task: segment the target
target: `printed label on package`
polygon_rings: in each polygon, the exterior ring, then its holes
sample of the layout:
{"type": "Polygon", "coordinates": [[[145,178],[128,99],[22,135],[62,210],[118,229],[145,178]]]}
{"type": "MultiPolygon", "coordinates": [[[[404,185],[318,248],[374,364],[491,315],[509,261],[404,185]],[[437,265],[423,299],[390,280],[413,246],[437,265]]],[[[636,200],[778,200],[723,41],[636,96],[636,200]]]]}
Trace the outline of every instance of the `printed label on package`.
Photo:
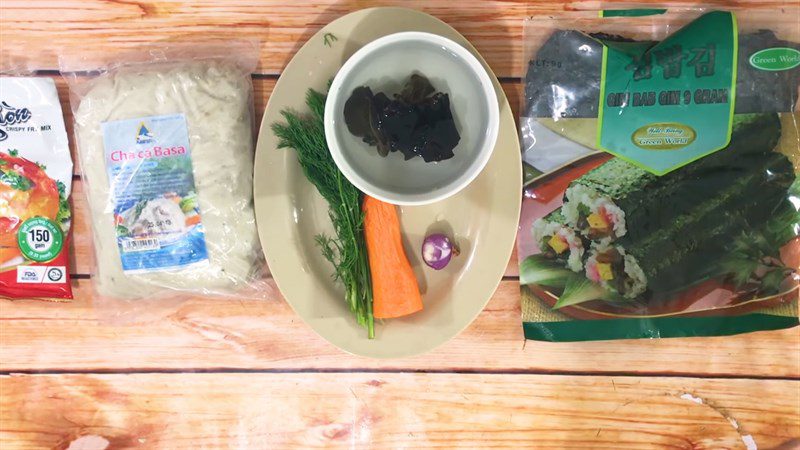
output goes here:
{"type": "Polygon", "coordinates": [[[124,272],[152,272],[208,263],[208,255],[194,181],[186,120],[183,113],[106,122],[102,124],[106,163],[110,184],[110,205],[113,209],[116,228],[116,236],[124,272]]]}
{"type": "Polygon", "coordinates": [[[797,49],[785,47],[775,47],[763,49],[752,54],[749,59],[749,64],[753,67],[760,70],[772,72],[790,70],[800,65],[800,53],[797,49]]]}
{"type": "Polygon", "coordinates": [[[737,28],[735,16],[729,12],[710,12],[695,20],[660,43],[604,41],[601,89],[599,102],[598,147],[658,175],[662,175],[726,147],[730,141],[735,98],[737,51],[737,28]]]}

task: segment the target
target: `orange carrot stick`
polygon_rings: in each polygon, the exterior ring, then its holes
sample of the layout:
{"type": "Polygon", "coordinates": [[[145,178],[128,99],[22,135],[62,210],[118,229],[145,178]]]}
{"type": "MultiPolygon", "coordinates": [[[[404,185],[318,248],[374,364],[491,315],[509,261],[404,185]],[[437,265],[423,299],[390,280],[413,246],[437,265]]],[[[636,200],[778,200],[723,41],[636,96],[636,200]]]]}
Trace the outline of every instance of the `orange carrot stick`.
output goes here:
{"type": "Polygon", "coordinates": [[[365,195],[362,206],[364,213],[364,232],[372,281],[373,299],[373,313],[375,318],[384,319],[402,317],[424,309],[418,283],[403,248],[399,220],[395,206],[365,195]]]}

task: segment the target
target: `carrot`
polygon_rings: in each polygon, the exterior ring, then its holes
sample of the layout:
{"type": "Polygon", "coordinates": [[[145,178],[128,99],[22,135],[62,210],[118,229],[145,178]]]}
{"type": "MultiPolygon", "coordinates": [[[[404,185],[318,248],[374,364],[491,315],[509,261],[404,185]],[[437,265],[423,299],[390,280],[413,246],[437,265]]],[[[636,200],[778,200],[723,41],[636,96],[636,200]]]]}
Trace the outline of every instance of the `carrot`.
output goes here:
{"type": "Polygon", "coordinates": [[[186,218],[185,221],[186,226],[190,226],[198,224],[201,222],[201,218],[199,214],[195,214],[186,218]]]}
{"type": "Polygon", "coordinates": [[[395,206],[365,195],[362,206],[364,213],[364,233],[369,261],[373,295],[373,309],[374,317],[384,319],[402,317],[422,310],[423,306],[419,286],[403,247],[399,220],[395,206]]]}

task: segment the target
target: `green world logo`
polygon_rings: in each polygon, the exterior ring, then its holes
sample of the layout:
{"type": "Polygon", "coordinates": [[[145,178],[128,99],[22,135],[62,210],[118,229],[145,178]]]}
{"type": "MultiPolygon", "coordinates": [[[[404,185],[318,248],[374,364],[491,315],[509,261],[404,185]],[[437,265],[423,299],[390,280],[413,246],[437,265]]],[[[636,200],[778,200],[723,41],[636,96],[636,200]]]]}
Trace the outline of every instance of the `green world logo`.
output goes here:
{"type": "Polygon", "coordinates": [[[667,123],[654,123],[638,128],[631,137],[633,144],[640,148],[647,150],[677,150],[685,147],[692,143],[696,138],[696,133],[694,129],[687,125],[669,122],[667,123]]]}
{"type": "Polygon", "coordinates": [[[760,70],[771,71],[779,71],[791,69],[800,65],[800,51],[792,48],[780,47],[775,47],[761,50],[751,55],[749,61],[750,65],[760,70]]]}

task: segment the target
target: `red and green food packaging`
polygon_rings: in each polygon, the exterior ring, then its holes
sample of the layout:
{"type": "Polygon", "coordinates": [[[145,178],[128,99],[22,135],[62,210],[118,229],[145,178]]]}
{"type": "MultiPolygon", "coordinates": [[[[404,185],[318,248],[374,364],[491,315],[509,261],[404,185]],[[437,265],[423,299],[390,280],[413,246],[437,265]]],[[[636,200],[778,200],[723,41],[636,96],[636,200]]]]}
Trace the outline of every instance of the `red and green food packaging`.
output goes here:
{"type": "Polygon", "coordinates": [[[68,253],[72,219],[69,198],[71,190],[73,166],[58,95],[53,80],[45,77],[0,77],[0,298],[38,298],[58,301],[72,299],[68,253]]]}

